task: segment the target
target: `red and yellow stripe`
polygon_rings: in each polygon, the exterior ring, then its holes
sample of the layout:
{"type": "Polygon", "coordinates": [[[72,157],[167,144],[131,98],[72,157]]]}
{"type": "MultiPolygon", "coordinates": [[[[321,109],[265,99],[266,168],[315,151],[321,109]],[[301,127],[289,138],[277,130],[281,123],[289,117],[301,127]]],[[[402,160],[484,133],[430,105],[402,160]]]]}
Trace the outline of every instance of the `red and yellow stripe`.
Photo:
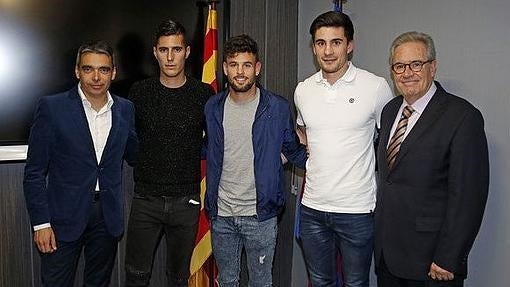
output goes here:
{"type": "Polygon", "coordinates": [[[209,9],[207,23],[207,28],[204,43],[204,53],[203,55],[204,61],[202,77],[202,82],[210,84],[213,88],[216,93],[218,89],[216,74],[217,60],[218,45],[217,40],[217,11],[210,4],[209,9]]]}
{"type": "MultiPolygon", "coordinates": [[[[190,287],[211,287],[215,284],[210,284],[216,276],[215,272],[214,261],[211,256],[212,252],[210,227],[208,219],[205,213],[204,203],[206,188],[206,166],[205,161],[201,161],[201,207],[199,219],[199,225],[194,250],[192,256],[190,267],[191,276],[188,283],[190,287]]],[[[202,78],[202,82],[210,84],[216,93],[218,90],[216,75],[217,57],[218,46],[217,41],[217,13],[214,6],[209,5],[209,9],[207,23],[207,28],[204,41],[204,61],[202,78]]]]}

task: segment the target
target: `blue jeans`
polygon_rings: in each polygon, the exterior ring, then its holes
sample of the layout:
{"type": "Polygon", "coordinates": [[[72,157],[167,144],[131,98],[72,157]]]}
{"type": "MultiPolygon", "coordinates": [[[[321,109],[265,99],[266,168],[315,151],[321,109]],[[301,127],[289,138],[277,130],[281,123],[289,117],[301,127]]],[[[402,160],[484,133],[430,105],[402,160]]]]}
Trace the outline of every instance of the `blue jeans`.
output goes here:
{"type": "Polygon", "coordinates": [[[336,258],[337,250],[341,252],[344,287],[369,287],[369,272],[372,259],[373,246],[374,220],[372,213],[360,214],[334,213],[318,211],[302,205],[301,216],[301,236],[304,254],[307,267],[313,287],[335,287],[337,274],[336,269],[336,258]]]}
{"type": "Polygon", "coordinates": [[[277,232],[277,218],[273,217],[265,221],[259,222],[256,217],[252,216],[234,217],[226,217],[218,216],[211,221],[212,248],[219,270],[218,281],[219,287],[235,287],[239,286],[240,261],[243,247],[246,251],[248,272],[249,276],[249,286],[254,287],[261,287],[272,286],[272,266],[275,249],[277,232]]]}

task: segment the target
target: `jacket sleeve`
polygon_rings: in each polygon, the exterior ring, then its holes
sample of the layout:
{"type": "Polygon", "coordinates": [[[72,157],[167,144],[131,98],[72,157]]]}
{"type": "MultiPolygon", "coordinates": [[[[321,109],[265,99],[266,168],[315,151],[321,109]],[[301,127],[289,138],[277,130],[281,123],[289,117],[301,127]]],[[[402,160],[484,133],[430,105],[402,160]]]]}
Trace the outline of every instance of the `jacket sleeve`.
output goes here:
{"type": "Polygon", "coordinates": [[[480,112],[473,108],[467,112],[455,133],[450,149],[448,177],[448,201],[445,220],[440,231],[438,242],[433,260],[439,266],[449,271],[456,273],[462,265],[466,264],[468,255],[480,227],[488,195],[489,177],[489,167],[487,141],[485,135],[483,118],[480,112]]]}
{"type": "Polygon", "coordinates": [[[287,159],[292,163],[300,168],[305,169],[307,159],[307,155],[306,148],[303,144],[300,144],[299,139],[295,131],[293,123],[291,117],[290,107],[287,102],[284,109],[282,119],[285,121],[284,126],[283,143],[283,147],[282,152],[287,159]]]}
{"type": "Polygon", "coordinates": [[[129,103],[127,111],[128,115],[129,123],[129,130],[127,142],[126,144],[124,157],[126,161],[129,165],[134,166],[136,162],[136,160],[138,149],[139,141],[136,133],[135,124],[135,111],[134,106],[131,102],[127,102],[129,103]]]}
{"type": "Polygon", "coordinates": [[[27,209],[31,220],[32,226],[50,222],[50,217],[48,207],[47,189],[46,178],[51,160],[51,144],[54,132],[52,126],[51,119],[51,115],[47,99],[42,98],[37,105],[34,117],[34,121],[30,131],[28,152],[26,161],[23,185],[27,209]]]}

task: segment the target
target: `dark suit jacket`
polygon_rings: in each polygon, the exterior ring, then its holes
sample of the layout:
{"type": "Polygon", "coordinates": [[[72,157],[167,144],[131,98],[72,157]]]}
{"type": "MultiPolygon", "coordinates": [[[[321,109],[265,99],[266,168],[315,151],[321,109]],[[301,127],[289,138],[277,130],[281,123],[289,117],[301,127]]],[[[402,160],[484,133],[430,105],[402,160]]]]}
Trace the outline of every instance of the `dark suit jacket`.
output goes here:
{"type": "Polygon", "coordinates": [[[386,151],[391,129],[403,100],[402,96],[396,97],[384,107],[381,118],[380,143],[378,149],[379,184],[375,216],[376,224],[375,247],[376,268],[383,254],[385,262],[390,272],[398,277],[416,280],[425,280],[432,262],[453,273],[465,277],[467,270],[467,257],[480,226],[488,193],[489,173],[488,153],[483,120],[481,113],[467,101],[448,93],[436,82],[437,89],[420,118],[403,142],[392,171],[388,170],[386,151]]]}
{"type": "Polygon", "coordinates": [[[120,236],[123,232],[123,221],[124,198],[121,187],[121,173],[123,160],[133,161],[137,147],[137,141],[134,126],[134,107],[128,100],[112,95],[114,103],[111,108],[112,114],[112,125],[100,163],[98,164],[83,105],[76,86],[67,92],[41,98],[36,109],[34,121],[31,128],[24,180],[24,190],[28,212],[33,226],[50,222],[58,240],[67,241],[76,240],[83,233],[93,201],[93,193],[98,177],[101,191],[101,202],[105,221],[108,231],[115,236],[120,236]]]}

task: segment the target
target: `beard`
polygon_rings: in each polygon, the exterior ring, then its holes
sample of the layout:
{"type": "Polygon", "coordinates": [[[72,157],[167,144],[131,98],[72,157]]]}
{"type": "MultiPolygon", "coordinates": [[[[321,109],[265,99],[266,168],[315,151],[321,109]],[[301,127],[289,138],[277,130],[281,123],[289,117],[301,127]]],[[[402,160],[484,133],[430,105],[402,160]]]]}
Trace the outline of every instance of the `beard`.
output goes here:
{"type": "Polygon", "coordinates": [[[228,77],[228,80],[230,88],[234,91],[239,93],[243,93],[249,91],[255,83],[255,78],[251,79],[248,79],[245,83],[241,85],[237,84],[234,78],[232,77],[228,77]]]}

